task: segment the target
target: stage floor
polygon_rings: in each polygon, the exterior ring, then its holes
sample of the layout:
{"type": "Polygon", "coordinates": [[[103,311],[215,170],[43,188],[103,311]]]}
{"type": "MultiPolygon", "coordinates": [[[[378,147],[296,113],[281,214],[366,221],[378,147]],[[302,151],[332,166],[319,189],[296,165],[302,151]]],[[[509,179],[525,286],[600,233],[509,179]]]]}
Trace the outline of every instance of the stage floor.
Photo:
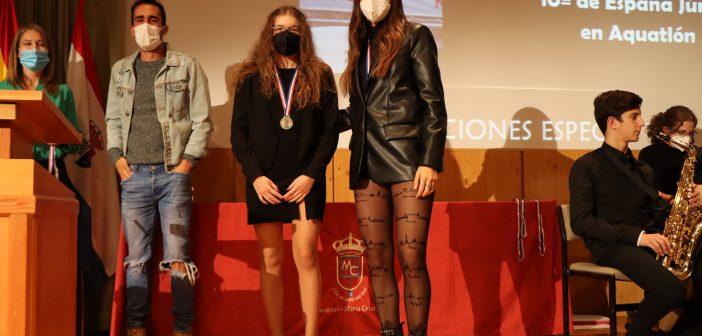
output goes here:
{"type": "MultiPolygon", "coordinates": [[[[571,335],[584,336],[594,336],[609,335],[609,327],[603,329],[597,330],[578,330],[574,331],[571,335]]],[[[624,326],[626,322],[626,316],[619,316],[617,321],[618,331],[617,336],[625,336],[626,331],[624,326]]]]}

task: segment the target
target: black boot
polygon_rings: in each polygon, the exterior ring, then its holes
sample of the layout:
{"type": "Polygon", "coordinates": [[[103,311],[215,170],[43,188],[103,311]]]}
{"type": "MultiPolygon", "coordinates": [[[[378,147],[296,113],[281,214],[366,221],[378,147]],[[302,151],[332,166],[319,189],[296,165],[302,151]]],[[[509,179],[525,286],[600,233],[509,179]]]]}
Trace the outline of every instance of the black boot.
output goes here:
{"type": "Polygon", "coordinates": [[[402,327],[403,323],[402,322],[399,326],[393,327],[387,325],[383,325],[381,329],[380,334],[382,336],[404,336],[402,327]]]}

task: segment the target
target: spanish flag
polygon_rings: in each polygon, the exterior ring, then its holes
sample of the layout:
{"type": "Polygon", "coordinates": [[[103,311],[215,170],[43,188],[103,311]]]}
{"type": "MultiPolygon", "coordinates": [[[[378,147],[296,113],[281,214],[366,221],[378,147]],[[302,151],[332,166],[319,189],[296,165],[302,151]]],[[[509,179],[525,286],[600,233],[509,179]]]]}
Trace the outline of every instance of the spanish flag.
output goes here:
{"type": "Polygon", "coordinates": [[[7,61],[13,38],[18,28],[17,18],[15,13],[14,0],[0,0],[0,80],[4,80],[6,76],[7,61]]]}

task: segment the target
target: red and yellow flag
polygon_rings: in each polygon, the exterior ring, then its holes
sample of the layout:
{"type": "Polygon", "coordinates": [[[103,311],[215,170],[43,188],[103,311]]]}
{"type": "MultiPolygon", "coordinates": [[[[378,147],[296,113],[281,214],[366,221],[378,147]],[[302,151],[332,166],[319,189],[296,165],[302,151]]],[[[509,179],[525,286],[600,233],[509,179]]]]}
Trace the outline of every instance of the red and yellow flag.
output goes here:
{"type": "Polygon", "coordinates": [[[10,49],[13,38],[18,28],[17,18],[15,13],[14,0],[0,0],[0,80],[4,80],[6,76],[7,62],[10,49]]]}

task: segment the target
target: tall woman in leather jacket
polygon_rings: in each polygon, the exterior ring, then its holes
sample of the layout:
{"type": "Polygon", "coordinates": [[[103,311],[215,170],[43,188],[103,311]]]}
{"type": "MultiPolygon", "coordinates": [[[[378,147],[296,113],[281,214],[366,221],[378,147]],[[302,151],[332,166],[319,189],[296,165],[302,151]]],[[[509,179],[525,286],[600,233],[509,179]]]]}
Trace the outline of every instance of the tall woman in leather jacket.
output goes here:
{"type": "Polygon", "coordinates": [[[426,263],[426,249],[431,212],[438,174],[442,170],[446,131],[446,111],[435,42],[429,29],[422,25],[408,22],[404,14],[401,0],[355,0],[350,24],[348,66],[341,79],[341,90],[350,95],[350,107],[341,113],[342,130],[352,128],[350,171],[350,187],[354,190],[358,221],[366,246],[374,299],[381,322],[381,335],[402,335],[402,326],[399,320],[399,294],[394,269],[393,221],[397,222],[396,230],[400,264],[403,270],[405,307],[410,335],[426,335],[431,293],[430,281],[426,263]]]}

